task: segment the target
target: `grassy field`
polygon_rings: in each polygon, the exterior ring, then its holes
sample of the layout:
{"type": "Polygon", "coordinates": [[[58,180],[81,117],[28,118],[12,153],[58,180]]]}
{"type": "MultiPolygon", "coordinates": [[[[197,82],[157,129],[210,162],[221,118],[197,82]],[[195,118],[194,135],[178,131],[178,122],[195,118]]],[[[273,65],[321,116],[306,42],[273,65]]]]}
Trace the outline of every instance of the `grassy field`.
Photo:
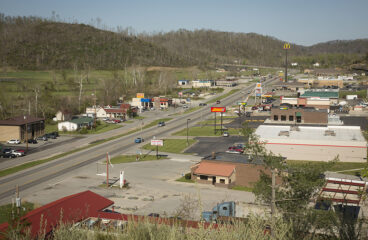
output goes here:
{"type": "MultiPolygon", "coordinates": [[[[219,131],[216,132],[216,135],[214,133],[214,126],[205,126],[201,127],[192,127],[188,129],[188,134],[190,136],[221,136],[221,132],[219,131]]],[[[187,134],[187,130],[185,129],[184,129],[172,134],[175,136],[186,136],[187,134]]],[[[237,129],[231,128],[226,130],[231,135],[239,135],[239,130],[237,129]]],[[[219,128],[219,126],[216,127],[219,128]]]]}
{"type": "MultiPolygon", "coordinates": [[[[178,153],[182,153],[182,151],[196,142],[197,141],[193,139],[189,139],[189,144],[187,147],[187,143],[186,139],[164,139],[164,146],[159,146],[158,149],[159,152],[178,153]]],[[[151,146],[150,143],[143,146],[143,149],[154,151],[156,151],[156,146],[151,146]]]]}
{"type": "MultiPolygon", "coordinates": [[[[12,204],[8,204],[0,206],[0,224],[8,221],[11,213],[12,208],[12,204]]],[[[32,203],[26,202],[22,202],[22,207],[26,209],[25,210],[21,209],[21,215],[23,215],[30,211],[34,209],[34,204],[32,203]]]]}
{"type": "Polygon", "coordinates": [[[225,94],[215,98],[206,102],[208,104],[213,103],[217,101],[225,98],[231,95],[240,90],[241,89],[234,89],[229,92],[225,94]]]}
{"type": "MultiPolygon", "coordinates": [[[[111,162],[113,164],[117,164],[124,163],[135,162],[136,160],[137,155],[122,155],[111,158],[111,162]]],[[[139,161],[147,161],[160,160],[167,159],[169,158],[163,157],[162,157],[158,159],[157,158],[155,155],[141,155],[143,156],[139,156],[139,161]]]]}

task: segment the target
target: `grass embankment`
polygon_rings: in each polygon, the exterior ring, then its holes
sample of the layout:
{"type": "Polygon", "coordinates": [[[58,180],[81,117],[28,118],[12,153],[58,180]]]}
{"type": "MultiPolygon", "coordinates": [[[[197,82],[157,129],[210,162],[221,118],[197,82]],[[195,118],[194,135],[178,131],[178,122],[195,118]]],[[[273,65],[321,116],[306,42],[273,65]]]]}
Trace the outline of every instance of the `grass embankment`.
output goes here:
{"type": "MultiPolygon", "coordinates": [[[[189,139],[189,145],[187,145],[187,140],[185,139],[164,139],[164,146],[159,146],[158,149],[159,152],[178,153],[182,153],[182,151],[196,142],[197,141],[193,139],[189,139]]],[[[151,146],[150,143],[145,145],[142,148],[147,150],[156,151],[156,146],[151,146]]]]}
{"type": "Polygon", "coordinates": [[[88,146],[81,147],[68,152],[62,153],[49,158],[39,160],[30,162],[17,166],[0,171],[0,177],[2,177],[21,171],[41,164],[49,162],[54,160],[83,150],[102,144],[106,142],[111,141],[116,139],[139,131],[141,129],[137,128],[126,133],[120,134],[109,138],[98,140],[89,144],[88,146]]]}
{"type": "MultiPolygon", "coordinates": [[[[124,163],[135,162],[137,161],[136,157],[138,156],[136,155],[122,155],[114,157],[110,160],[112,164],[119,164],[124,163]]],[[[139,161],[150,161],[159,160],[168,159],[167,157],[160,157],[158,160],[157,158],[155,155],[139,155],[139,161]]]]}
{"type": "MultiPolygon", "coordinates": [[[[221,131],[217,131],[215,135],[214,130],[214,126],[205,126],[203,127],[192,127],[188,129],[188,137],[189,136],[222,136],[221,131]]],[[[229,132],[230,135],[239,135],[239,129],[231,128],[224,130],[228,132],[229,132]]],[[[172,134],[175,136],[186,136],[187,134],[187,130],[185,129],[184,129],[172,134]]],[[[217,126],[218,129],[221,126],[217,126]]]]}
{"type": "Polygon", "coordinates": [[[241,186],[235,186],[230,189],[234,190],[243,191],[249,192],[252,192],[253,190],[253,188],[241,186]]]}
{"type": "Polygon", "coordinates": [[[225,98],[231,95],[240,90],[241,89],[233,89],[227,93],[213,99],[206,102],[208,104],[213,103],[217,101],[225,98]]]}
{"type": "MultiPolygon", "coordinates": [[[[12,209],[12,204],[8,204],[0,206],[0,224],[6,222],[7,222],[10,220],[12,209]]],[[[20,214],[23,215],[30,211],[34,209],[34,204],[32,203],[26,202],[22,202],[20,210],[21,211],[20,214]]]]}
{"type": "MultiPolygon", "coordinates": [[[[224,116],[223,119],[223,124],[226,124],[231,122],[238,117],[232,116],[224,116]]],[[[208,119],[210,120],[206,120],[198,123],[199,124],[205,124],[203,125],[210,124],[215,124],[215,119],[208,119]]],[[[221,120],[220,118],[216,118],[216,124],[220,125],[221,124],[221,120]]]]}

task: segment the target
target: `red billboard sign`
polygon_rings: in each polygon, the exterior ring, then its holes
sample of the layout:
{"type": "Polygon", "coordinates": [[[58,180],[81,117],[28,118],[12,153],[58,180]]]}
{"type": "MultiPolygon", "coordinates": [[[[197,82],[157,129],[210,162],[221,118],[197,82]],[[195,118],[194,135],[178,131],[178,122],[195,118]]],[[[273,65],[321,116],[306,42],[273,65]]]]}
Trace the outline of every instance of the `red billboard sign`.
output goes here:
{"type": "Polygon", "coordinates": [[[211,107],[211,112],[226,112],[226,107],[211,107]]]}

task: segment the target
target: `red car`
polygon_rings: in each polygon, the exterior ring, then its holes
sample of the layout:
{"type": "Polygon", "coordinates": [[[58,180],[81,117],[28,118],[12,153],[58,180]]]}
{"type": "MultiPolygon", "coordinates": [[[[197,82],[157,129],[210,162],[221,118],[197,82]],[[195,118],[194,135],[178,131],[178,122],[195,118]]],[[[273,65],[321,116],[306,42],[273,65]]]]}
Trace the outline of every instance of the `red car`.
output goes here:
{"type": "Polygon", "coordinates": [[[229,147],[227,152],[231,152],[236,153],[234,152],[239,153],[243,153],[244,152],[243,148],[242,148],[238,146],[233,146],[229,147]]]}
{"type": "Polygon", "coordinates": [[[121,120],[117,119],[112,120],[116,123],[121,123],[121,120]]]}

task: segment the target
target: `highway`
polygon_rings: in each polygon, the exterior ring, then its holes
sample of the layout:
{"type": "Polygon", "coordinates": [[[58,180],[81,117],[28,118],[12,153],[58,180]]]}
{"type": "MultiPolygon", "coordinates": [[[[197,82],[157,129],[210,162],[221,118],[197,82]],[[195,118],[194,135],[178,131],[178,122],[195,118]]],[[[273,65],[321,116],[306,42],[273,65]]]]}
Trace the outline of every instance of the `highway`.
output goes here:
{"type": "MultiPolygon", "coordinates": [[[[243,100],[246,96],[246,92],[254,88],[255,84],[252,84],[229,96],[221,100],[221,104],[213,104],[203,107],[196,111],[183,115],[176,116],[175,118],[168,122],[167,122],[165,127],[159,127],[155,126],[144,130],[141,132],[137,132],[93,147],[55,160],[8,176],[0,178],[0,204],[9,203],[14,195],[15,186],[19,185],[19,191],[32,190],[33,187],[87,165],[104,159],[107,151],[112,156],[122,154],[128,149],[136,145],[133,140],[137,137],[143,137],[147,142],[155,136],[157,138],[162,138],[182,129],[186,127],[187,119],[191,119],[189,122],[189,126],[193,125],[202,118],[204,119],[211,115],[210,108],[212,106],[230,106],[239,101],[243,100]]],[[[270,83],[276,80],[274,79],[270,79],[265,83],[270,83]]]]}

